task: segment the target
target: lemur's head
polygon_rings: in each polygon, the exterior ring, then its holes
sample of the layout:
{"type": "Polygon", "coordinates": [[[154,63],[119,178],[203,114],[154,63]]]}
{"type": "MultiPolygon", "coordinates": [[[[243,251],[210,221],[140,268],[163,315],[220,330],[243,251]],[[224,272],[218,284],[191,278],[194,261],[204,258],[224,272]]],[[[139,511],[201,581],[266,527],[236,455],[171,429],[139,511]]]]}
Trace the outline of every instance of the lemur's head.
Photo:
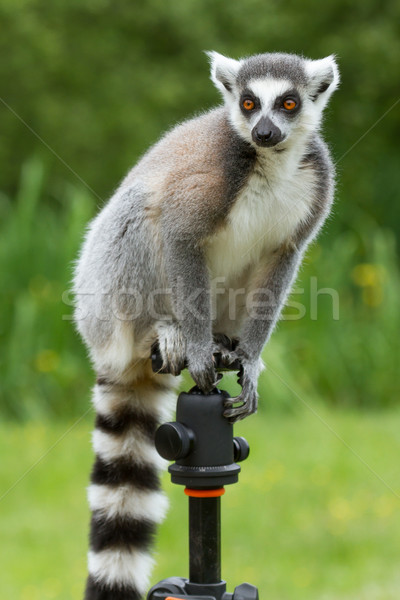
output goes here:
{"type": "Polygon", "coordinates": [[[293,54],[273,53],[261,54],[238,60],[231,59],[215,52],[208,52],[211,62],[211,77],[218,90],[222,92],[233,126],[242,138],[259,148],[272,148],[279,150],[286,148],[302,139],[306,140],[312,132],[317,130],[321,121],[322,111],[339,82],[339,73],[334,57],[329,56],[320,60],[309,60],[293,54]]]}

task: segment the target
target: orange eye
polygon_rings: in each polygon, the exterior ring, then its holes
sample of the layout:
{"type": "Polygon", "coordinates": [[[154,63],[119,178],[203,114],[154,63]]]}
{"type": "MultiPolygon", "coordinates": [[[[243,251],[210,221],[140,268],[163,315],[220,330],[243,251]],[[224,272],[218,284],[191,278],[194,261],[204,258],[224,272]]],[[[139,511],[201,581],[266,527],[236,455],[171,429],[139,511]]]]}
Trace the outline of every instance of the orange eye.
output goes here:
{"type": "Polygon", "coordinates": [[[297,105],[297,103],[295,100],[291,99],[287,99],[283,102],[283,106],[286,110],[290,111],[294,109],[297,105]]]}
{"type": "Polygon", "coordinates": [[[249,111],[254,109],[255,105],[254,101],[249,99],[247,99],[243,101],[243,105],[244,109],[249,111]]]}

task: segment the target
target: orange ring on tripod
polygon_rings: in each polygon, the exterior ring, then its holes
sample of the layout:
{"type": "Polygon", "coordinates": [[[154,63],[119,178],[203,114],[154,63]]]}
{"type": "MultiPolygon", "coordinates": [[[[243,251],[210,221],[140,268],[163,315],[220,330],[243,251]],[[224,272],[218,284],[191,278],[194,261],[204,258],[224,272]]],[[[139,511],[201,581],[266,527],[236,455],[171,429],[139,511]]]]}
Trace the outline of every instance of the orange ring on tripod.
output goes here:
{"type": "Polygon", "coordinates": [[[195,489],[185,488],[184,491],[185,494],[190,497],[203,498],[207,498],[220,497],[225,493],[225,489],[223,488],[211,489],[195,489]]]}

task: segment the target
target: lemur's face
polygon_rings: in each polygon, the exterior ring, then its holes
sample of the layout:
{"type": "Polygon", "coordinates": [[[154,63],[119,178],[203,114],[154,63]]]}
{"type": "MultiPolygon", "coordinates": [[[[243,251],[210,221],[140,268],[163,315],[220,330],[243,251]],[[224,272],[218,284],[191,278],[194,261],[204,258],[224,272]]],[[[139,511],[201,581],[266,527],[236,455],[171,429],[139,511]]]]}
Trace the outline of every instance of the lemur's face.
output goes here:
{"type": "Polygon", "coordinates": [[[277,146],[289,138],[292,129],[297,126],[301,120],[303,104],[301,91],[289,81],[271,78],[266,78],[250,80],[247,85],[235,94],[236,107],[231,106],[231,118],[238,131],[244,138],[260,147],[271,148],[277,146]]]}
{"type": "Polygon", "coordinates": [[[241,137],[260,150],[264,148],[279,152],[304,139],[308,139],[310,134],[318,128],[322,115],[322,111],[339,80],[336,64],[332,57],[316,61],[307,60],[295,55],[283,54],[264,54],[237,61],[222,56],[214,52],[209,54],[212,62],[212,78],[218,89],[222,92],[229,111],[231,121],[235,129],[241,137]]]}

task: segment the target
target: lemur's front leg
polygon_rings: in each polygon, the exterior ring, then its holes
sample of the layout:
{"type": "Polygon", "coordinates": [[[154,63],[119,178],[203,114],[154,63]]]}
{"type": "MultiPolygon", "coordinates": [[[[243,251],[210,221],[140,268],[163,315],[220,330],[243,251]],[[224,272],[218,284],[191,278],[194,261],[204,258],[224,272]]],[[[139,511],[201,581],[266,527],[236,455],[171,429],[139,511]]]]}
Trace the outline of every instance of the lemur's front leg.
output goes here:
{"type": "MultiPolygon", "coordinates": [[[[160,348],[164,358],[169,355],[169,363],[180,363],[182,356],[186,356],[189,371],[195,382],[204,393],[209,393],[217,383],[217,377],[213,355],[215,348],[212,335],[211,314],[211,302],[209,276],[202,250],[200,246],[192,241],[177,239],[177,235],[166,238],[164,249],[166,256],[165,262],[168,280],[171,290],[171,301],[176,323],[169,325],[177,330],[173,336],[174,342],[178,339],[182,340],[176,347],[176,351],[170,346],[164,350],[160,348]],[[180,355],[175,356],[176,352],[180,355]]],[[[168,345],[169,340],[163,340],[168,345]]]]}
{"type": "Polygon", "coordinates": [[[268,269],[268,273],[254,282],[250,291],[247,304],[247,314],[240,337],[239,343],[232,356],[239,359],[243,367],[239,377],[242,390],[239,396],[226,401],[224,415],[233,422],[243,419],[250,414],[256,412],[258,403],[257,384],[258,378],[263,366],[260,356],[263,348],[270,336],[278,318],[291,285],[296,274],[301,254],[296,248],[283,248],[276,253],[274,267],[268,269]]]}

